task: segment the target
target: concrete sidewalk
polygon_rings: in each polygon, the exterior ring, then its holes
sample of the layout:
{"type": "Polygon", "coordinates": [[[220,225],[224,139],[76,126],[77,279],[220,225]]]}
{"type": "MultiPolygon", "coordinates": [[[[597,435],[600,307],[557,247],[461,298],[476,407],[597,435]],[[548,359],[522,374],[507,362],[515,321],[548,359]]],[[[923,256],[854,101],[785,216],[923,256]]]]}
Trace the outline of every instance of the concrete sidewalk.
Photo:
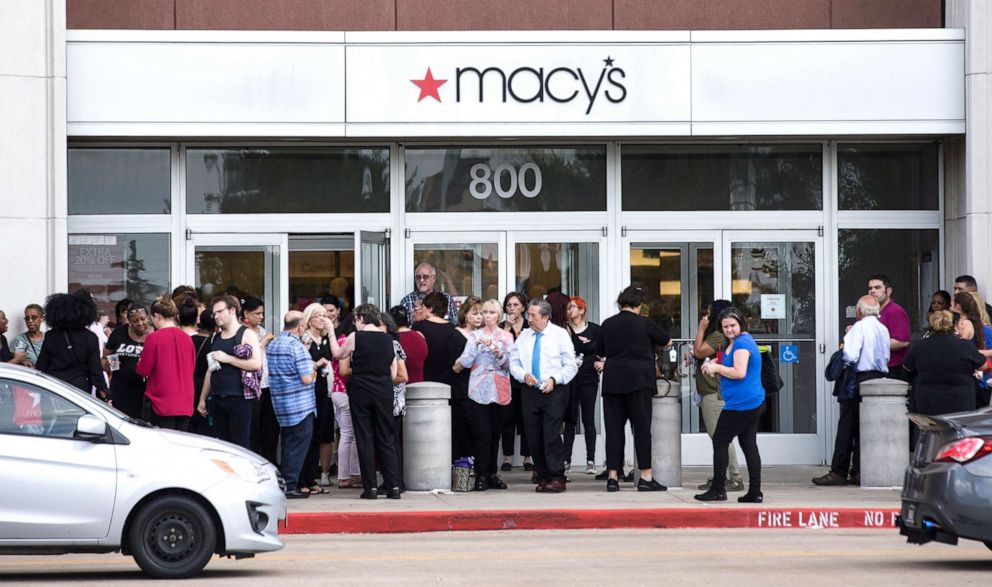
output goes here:
{"type": "Polygon", "coordinates": [[[411,532],[459,530],[648,527],[743,528],[892,527],[892,520],[900,504],[900,489],[863,489],[859,487],[815,487],[810,480],[828,471],[822,467],[767,467],[763,469],[764,504],[737,504],[736,497],[744,493],[729,493],[727,502],[702,503],[692,499],[711,471],[707,468],[684,468],[682,487],[663,492],[637,492],[634,483],[621,483],[621,492],[607,494],[604,483],[581,471],[569,473],[568,491],[561,494],[536,494],[529,473],[518,469],[501,475],[510,489],[463,493],[440,492],[434,493],[406,492],[401,500],[358,500],[359,490],[327,488],[328,494],[290,501],[290,516],[284,533],[337,532],[411,532]]]}

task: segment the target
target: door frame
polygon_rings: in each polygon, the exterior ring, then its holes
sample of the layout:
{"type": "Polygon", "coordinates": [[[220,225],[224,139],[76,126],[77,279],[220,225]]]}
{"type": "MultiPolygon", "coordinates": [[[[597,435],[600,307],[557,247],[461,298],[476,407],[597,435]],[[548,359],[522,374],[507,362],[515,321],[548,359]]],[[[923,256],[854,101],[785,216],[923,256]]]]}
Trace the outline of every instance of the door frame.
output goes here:
{"type": "MultiPolygon", "coordinates": [[[[733,242],[813,242],[815,255],[816,335],[816,373],[822,373],[825,363],[822,342],[826,332],[826,292],[824,258],[824,237],[815,229],[784,229],[766,227],[759,229],[728,229],[650,230],[628,229],[621,235],[621,276],[625,283],[630,280],[630,261],[631,245],[637,243],[676,244],[696,242],[711,242],[714,250],[714,299],[732,299],[731,261],[729,256],[733,242]]],[[[764,461],[780,465],[819,464],[828,459],[831,446],[827,420],[829,407],[826,401],[823,377],[816,377],[816,434],[788,434],[760,433],[759,440],[764,461]]],[[[712,463],[712,444],[706,433],[682,434],[682,458],[685,465],[705,466],[712,463]]]]}
{"type": "Polygon", "coordinates": [[[289,298],[289,233],[191,233],[186,243],[183,283],[195,284],[196,272],[196,249],[201,246],[246,247],[276,247],[278,268],[272,268],[277,271],[277,284],[273,291],[272,304],[265,300],[266,306],[265,327],[272,333],[281,332],[281,318],[289,298]]]}

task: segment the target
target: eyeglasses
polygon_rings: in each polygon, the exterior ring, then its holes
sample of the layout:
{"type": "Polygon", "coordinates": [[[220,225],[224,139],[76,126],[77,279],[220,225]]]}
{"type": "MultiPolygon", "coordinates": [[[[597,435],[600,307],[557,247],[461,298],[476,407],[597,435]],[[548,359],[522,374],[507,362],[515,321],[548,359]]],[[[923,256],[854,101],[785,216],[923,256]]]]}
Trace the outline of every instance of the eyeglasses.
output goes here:
{"type": "Polygon", "coordinates": [[[426,281],[434,277],[433,275],[415,275],[415,279],[419,281],[426,281]]]}

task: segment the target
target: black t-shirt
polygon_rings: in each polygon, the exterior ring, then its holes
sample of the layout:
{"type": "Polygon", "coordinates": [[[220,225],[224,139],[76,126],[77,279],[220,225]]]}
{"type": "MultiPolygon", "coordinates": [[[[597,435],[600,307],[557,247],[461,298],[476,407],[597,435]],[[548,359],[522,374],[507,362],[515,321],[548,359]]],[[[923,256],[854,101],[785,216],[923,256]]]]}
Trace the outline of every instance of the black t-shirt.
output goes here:
{"type": "Polygon", "coordinates": [[[424,364],[424,380],[445,383],[450,383],[452,373],[451,368],[453,362],[448,362],[450,355],[448,348],[451,335],[455,328],[450,322],[439,323],[423,320],[415,323],[411,329],[424,335],[428,351],[424,364]]]}
{"type": "Polygon", "coordinates": [[[576,333],[569,329],[574,348],[577,356],[581,354],[583,357],[582,363],[575,378],[584,379],[598,379],[598,374],[595,372],[594,363],[596,359],[596,342],[599,336],[600,328],[598,324],[591,322],[587,322],[586,328],[580,333],[576,333]]]}
{"type": "Polygon", "coordinates": [[[111,353],[117,354],[120,360],[120,367],[118,371],[112,372],[111,381],[111,391],[125,390],[143,395],[145,384],[142,377],[136,374],[135,368],[143,349],[144,343],[136,341],[130,337],[128,328],[118,328],[111,333],[105,348],[111,353]]]}
{"type": "Polygon", "coordinates": [[[9,347],[8,342],[5,335],[0,335],[0,361],[5,363],[13,359],[14,356],[9,347]]]}

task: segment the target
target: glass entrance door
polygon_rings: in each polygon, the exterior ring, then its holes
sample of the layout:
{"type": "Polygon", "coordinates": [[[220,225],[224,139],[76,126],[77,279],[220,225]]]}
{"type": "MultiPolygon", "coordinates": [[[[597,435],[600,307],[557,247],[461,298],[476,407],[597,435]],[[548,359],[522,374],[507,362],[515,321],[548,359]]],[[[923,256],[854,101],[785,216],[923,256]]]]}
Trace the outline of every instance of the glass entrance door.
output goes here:
{"type": "Polygon", "coordinates": [[[693,465],[710,465],[713,452],[698,409],[693,403],[697,365],[691,354],[692,342],[698,329],[699,319],[713,299],[728,299],[749,317],[752,336],[773,354],[786,387],[768,399],[768,410],[761,424],[760,444],[764,463],[773,464],[816,464],[826,459],[825,424],[821,421],[825,412],[822,376],[824,361],[820,341],[824,340],[823,320],[822,239],[815,231],[701,231],[631,232],[624,240],[624,275],[647,284],[646,315],[658,321],[675,339],[674,353],[660,357],[663,374],[682,383],[683,413],[683,463],[693,465]]]}
{"type": "Polygon", "coordinates": [[[196,289],[199,300],[208,305],[213,297],[229,293],[241,299],[251,295],[262,300],[266,311],[264,326],[270,332],[279,332],[288,288],[288,262],[287,258],[288,240],[286,235],[210,234],[195,234],[191,236],[192,243],[187,249],[187,282],[192,284],[196,289]]]}

